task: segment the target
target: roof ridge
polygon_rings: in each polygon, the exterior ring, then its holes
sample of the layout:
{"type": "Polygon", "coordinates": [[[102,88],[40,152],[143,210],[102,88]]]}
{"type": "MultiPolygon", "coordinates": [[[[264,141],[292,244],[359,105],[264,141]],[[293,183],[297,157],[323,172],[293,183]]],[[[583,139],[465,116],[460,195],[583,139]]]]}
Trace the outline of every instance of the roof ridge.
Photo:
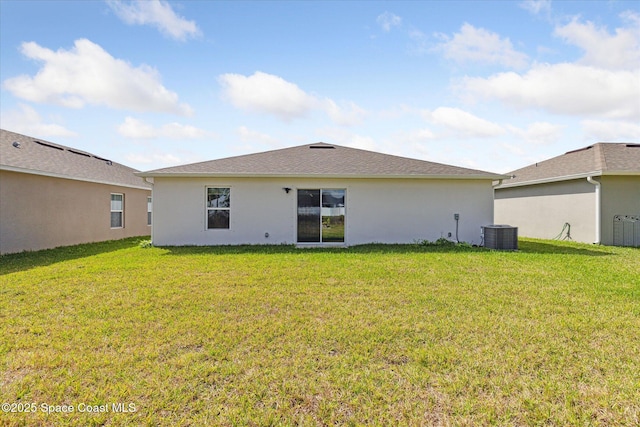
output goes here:
{"type": "Polygon", "coordinates": [[[595,154],[596,158],[596,170],[598,170],[603,171],[607,169],[607,165],[606,154],[604,148],[604,144],[600,142],[593,145],[597,149],[594,154],[595,154]]]}
{"type": "Polygon", "coordinates": [[[82,149],[76,148],[53,142],[49,140],[28,135],[0,128],[0,132],[7,134],[13,134],[19,138],[23,138],[41,146],[52,148],[59,150],[86,157],[91,158],[111,164],[117,164],[118,166],[130,169],[136,172],[139,172],[139,170],[130,166],[123,164],[82,149]]]}
{"type": "Polygon", "coordinates": [[[640,176],[640,144],[636,143],[614,142],[598,142],[591,145],[567,152],[563,155],[558,156],[535,163],[510,172],[512,179],[502,185],[501,188],[583,178],[587,176],[616,175],[629,175],[640,176]]]}
{"type": "Polygon", "coordinates": [[[167,176],[171,174],[187,175],[210,174],[242,176],[332,176],[355,177],[421,177],[450,176],[463,177],[484,176],[497,179],[504,177],[494,173],[462,167],[357,148],[322,142],[311,143],[255,153],[217,159],[142,172],[137,176],[167,176]]]}
{"type": "Polygon", "coordinates": [[[84,150],[63,145],[39,138],[3,129],[0,129],[0,169],[12,172],[26,173],[45,176],[136,188],[146,188],[150,185],[134,175],[138,170],[129,166],[104,158],[84,150]]]}

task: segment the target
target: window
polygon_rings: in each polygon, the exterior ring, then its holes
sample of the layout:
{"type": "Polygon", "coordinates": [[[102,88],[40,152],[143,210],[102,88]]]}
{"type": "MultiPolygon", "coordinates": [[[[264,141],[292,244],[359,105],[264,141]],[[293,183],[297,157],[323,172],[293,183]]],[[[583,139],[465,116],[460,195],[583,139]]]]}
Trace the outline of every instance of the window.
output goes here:
{"type": "Polygon", "coordinates": [[[149,226],[152,225],[152,199],[151,197],[147,197],[147,223],[149,226]]]}
{"type": "Polygon", "coordinates": [[[230,188],[208,187],[206,195],[207,225],[207,229],[230,229],[230,188]]]}
{"type": "Polygon", "coordinates": [[[111,228],[124,228],[123,214],[124,215],[124,194],[111,194],[111,217],[110,221],[111,225],[111,228]]]}

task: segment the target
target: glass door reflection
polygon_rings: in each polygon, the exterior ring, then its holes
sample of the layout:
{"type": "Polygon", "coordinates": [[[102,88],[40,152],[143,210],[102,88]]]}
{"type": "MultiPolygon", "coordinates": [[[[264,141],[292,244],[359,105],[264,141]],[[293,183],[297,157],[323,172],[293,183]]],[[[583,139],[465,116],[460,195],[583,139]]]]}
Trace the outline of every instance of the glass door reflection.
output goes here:
{"type": "Polygon", "coordinates": [[[298,190],[297,211],[297,241],[301,243],[341,243],[345,241],[345,189],[302,189],[298,190]]]}
{"type": "Polygon", "coordinates": [[[322,206],[321,210],[322,220],[322,224],[321,237],[323,242],[344,242],[345,220],[345,190],[341,189],[322,190],[322,206]]]}
{"type": "Polygon", "coordinates": [[[298,190],[297,217],[297,241],[305,243],[320,243],[320,190],[298,190]]]}

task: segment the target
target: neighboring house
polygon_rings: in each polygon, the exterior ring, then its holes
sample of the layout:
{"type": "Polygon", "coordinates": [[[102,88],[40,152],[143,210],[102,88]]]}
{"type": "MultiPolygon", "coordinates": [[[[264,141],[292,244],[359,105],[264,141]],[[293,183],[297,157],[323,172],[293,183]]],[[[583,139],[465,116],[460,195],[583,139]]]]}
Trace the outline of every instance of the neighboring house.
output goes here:
{"type": "Polygon", "coordinates": [[[519,234],[523,236],[551,239],[555,237],[583,242],[611,245],[640,246],[640,144],[628,143],[597,143],[509,173],[513,178],[502,182],[495,190],[495,222],[508,224],[519,227],[519,234]]]}
{"type": "Polygon", "coordinates": [[[481,226],[493,223],[493,181],[507,176],[322,143],[289,148],[143,172],[136,175],[153,180],[153,195],[154,199],[152,240],[155,245],[293,244],[304,245],[351,245],[375,242],[386,243],[410,243],[421,239],[434,240],[442,237],[480,244],[481,226]],[[459,221],[454,220],[454,214],[459,214],[459,221]]]}
{"type": "Polygon", "coordinates": [[[150,234],[150,206],[151,186],[141,178],[134,175],[136,170],[89,153],[5,130],[0,130],[0,254],[42,249],[88,242],[102,241],[150,234]]]}

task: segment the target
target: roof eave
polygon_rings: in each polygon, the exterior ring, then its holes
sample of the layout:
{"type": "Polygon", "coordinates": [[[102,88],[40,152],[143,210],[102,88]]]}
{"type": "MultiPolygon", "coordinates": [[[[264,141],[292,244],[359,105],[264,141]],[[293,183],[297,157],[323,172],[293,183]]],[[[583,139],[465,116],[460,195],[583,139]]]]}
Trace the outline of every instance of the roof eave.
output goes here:
{"type": "Polygon", "coordinates": [[[509,178],[509,175],[489,174],[407,174],[405,175],[355,174],[275,174],[223,173],[189,173],[185,172],[179,173],[175,172],[169,173],[157,173],[152,171],[150,172],[139,172],[134,175],[144,178],[248,178],[280,178],[323,179],[443,179],[466,180],[496,180],[509,178]]]}
{"type": "Polygon", "coordinates": [[[604,171],[601,175],[608,176],[640,176],[640,170],[624,170],[618,171],[613,170],[609,171],[604,171]]]}
{"type": "Polygon", "coordinates": [[[555,182],[572,180],[585,178],[589,176],[601,176],[603,175],[602,171],[593,171],[591,172],[575,174],[553,177],[544,178],[540,179],[523,181],[514,183],[504,182],[500,185],[494,188],[499,190],[499,189],[532,185],[542,184],[555,182]]]}
{"type": "Polygon", "coordinates": [[[38,170],[17,167],[6,165],[0,165],[0,170],[11,172],[23,173],[28,174],[68,180],[87,182],[91,183],[116,186],[121,187],[151,191],[151,186],[138,186],[119,182],[111,181],[98,180],[87,178],[76,177],[57,173],[38,170]]]}
{"type": "Polygon", "coordinates": [[[597,176],[640,176],[640,170],[632,171],[614,171],[610,170],[606,171],[599,170],[588,172],[540,179],[523,181],[514,183],[504,182],[500,185],[494,188],[499,190],[499,189],[516,187],[533,185],[580,179],[597,176]]]}

